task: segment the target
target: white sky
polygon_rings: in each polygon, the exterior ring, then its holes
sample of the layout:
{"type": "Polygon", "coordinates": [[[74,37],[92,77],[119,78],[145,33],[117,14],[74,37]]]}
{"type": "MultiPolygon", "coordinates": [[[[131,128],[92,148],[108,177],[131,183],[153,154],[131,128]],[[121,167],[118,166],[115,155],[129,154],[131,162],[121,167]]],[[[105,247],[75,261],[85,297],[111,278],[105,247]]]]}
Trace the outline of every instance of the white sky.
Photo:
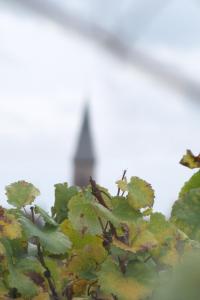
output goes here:
{"type": "MultiPolygon", "coordinates": [[[[199,139],[200,111],[200,106],[168,89],[141,73],[118,61],[95,46],[72,32],[65,32],[51,23],[37,18],[32,15],[26,15],[2,6],[0,12],[0,169],[0,191],[1,199],[5,204],[4,186],[14,181],[22,179],[28,180],[41,189],[42,197],[37,201],[44,207],[50,207],[53,201],[53,184],[59,182],[72,181],[72,166],[71,161],[74,151],[81,120],[81,115],[86,99],[90,98],[91,116],[95,141],[95,146],[98,158],[97,177],[99,183],[108,187],[114,193],[116,189],[114,182],[121,177],[123,169],[128,168],[128,176],[137,175],[150,182],[156,191],[156,201],[155,208],[168,214],[172,202],[176,199],[178,192],[183,182],[193,173],[178,164],[181,157],[188,147],[196,153],[200,151],[199,139]]],[[[200,74],[200,49],[196,46],[182,48],[162,42],[155,44],[144,38],[138,46],[142,47],[161,60],[175,64],[177,68],[197,79],[200,74]]]]}

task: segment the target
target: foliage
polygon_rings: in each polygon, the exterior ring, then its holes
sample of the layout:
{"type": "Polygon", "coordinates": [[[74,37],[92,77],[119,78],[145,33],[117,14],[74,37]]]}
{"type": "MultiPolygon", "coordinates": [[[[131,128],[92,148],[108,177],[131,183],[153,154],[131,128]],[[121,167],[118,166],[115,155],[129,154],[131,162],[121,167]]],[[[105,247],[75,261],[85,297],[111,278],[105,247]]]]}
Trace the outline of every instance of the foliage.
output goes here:
{"type": "MultiPolygon", "coordinates": [[[[153,211],[154,195],[152,187],[145,181],[137,177],[126,178],[124,173],[122,179],[117,181],[117,195],[111,196],[107,189],[100,186],[91,178],[88,186],[82,189],[75,187],[69,187],[67,183],[55,184],[55,203],[51,210],[51,215],[37,205],[32,204],[40,193],[38,189],[31,184],[24,181],[13,183],[6,187],[7,202],[14,207],[9,209],[0,207],[0,299],[60,300],[64,299],[73,300],[182,300],[190,299],[197,300],[199,295],[200,261],[200,171],[198,171],[182,188],[172,210],[171,217],[168,221],[163,214],[153,211]]],[[[189,150],[180,162],[190,168],[199,167],[199,156],[194,156],[189,150]]]]}

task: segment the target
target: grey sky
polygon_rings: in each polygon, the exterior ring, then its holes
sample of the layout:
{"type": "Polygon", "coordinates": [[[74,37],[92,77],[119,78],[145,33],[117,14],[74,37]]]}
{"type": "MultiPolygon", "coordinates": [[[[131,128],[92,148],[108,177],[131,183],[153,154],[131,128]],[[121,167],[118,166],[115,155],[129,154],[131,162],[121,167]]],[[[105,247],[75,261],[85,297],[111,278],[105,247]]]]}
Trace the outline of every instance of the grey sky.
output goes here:
{"type": "MultiPolygon", "coordinates": [[[[80,119],[85,100],[90,98],[93,129],[97,154],[99,159],[97,177],[100,183],[115,191],[114,181],[120,177],[123,169],[128,167],[128,176],[137,175],[151,182],[156,191],[156,208],[168,214],[170,205],[175,199],[181,184],[193,173],[177,164],[186,148],[191,148],[195,153],[200,151],[198,138],[200,121],[200,106],[162,86],[146,75],[125,65],[92,44],[70,31],[66,33],[49,21],[41,20],[30,14],[22,13],[3,6],[0,12],[0,145],[1,152],[0,159],[1,170],[0,175],[0,190],[2,199],[5,199],[4,186],[13,181],[21,179],[29,180],[40,188],[44,201],[41,205],[49,207],[53,197],[53,183],[71,180],[72,169],[71,161],[81,120],[80,119]]],[[[198,43],[199,36],[194,29],[198,30],[197,17],[200,13],[192,1],[177,1],[165,10],[148,28],[145,35],[136,44],[162,61],[172,63],[180,70],[196,78],[200,75],[200,59],[198,43]],[[170,32],[167,24],[172,25],[172,20],[178,26],[170,32]],[[175,13],[181,4],[181,17],[175,13]],[[184,35],[184,26],[189,29],[184,35]]]]}

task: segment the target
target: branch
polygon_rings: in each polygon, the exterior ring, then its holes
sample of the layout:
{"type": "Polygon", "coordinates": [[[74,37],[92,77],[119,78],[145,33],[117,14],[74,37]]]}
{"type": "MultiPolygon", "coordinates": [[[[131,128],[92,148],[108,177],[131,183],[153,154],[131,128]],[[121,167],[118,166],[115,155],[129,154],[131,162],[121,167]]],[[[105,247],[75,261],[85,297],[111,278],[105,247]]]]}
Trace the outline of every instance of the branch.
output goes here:
{"type": "Polygon", "coordinates": [[[96,198],[101,205],[108,209],[109,209],[104,200],[101,194],[101,192],[98,187],[96,183],[92,178],[91,176],[90,178],[90,182],[92,189],[92,193],[96,198]]]}
{"type": "MultiPolygon", "coordinates": [[[[121,181],[122,179],[123,181],[127,172],[127,170],[124,170],[122,177],[121,181]]],[[[121,195],[120,194],[120,188],[118,188],[117,196],[121,195]]]]}

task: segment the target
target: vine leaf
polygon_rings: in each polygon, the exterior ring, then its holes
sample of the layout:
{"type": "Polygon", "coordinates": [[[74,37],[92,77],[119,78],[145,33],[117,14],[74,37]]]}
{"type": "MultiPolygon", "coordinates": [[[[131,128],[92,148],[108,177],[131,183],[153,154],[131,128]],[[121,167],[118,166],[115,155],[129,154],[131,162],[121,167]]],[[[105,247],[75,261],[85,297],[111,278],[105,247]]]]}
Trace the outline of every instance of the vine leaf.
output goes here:
{"type": "Polygon", "coordinates": [[[125,197],[121,197],[117,196],[112,198],[112,208],[113,206],[112,212],[114,215],[116,217],[123,221],[134,221],[142,217],[142,215],[140,211],[136,210],[130,205],[125,197]]]}
{"type": "Polygon", "coordinates": [[[179,199],[185,196],[185,194],[189,192],[192,189],[196,188],[200,188],[200,171],[199,171],[195,173],[184,185],[181,190],[179,194],[179,199]]]}
{"type": "Polygon", "coordinates": [[[187,150],[186,154],[183,157],[180,162],[180,164],[181,164],[191,169],[198,168],[200,168],[200,154],[197,156],[194,155],[191,150],[187,150]]]}
{"type": "Polygon", "coordinates": [[[21,208],[32,203],[35,199],[36,197],[40,195],[40,191],[32,184],[25,181],[18,181],[7,186],[6,188],[7,202],[17,208],[21,208]]]}
{"type": "Polygon", "coordinates": [[[180,199],[175,202],[172,208],[171,217],[171,221],[180,229],[184,232],[192,239],[200,241],[200,217],[199,219],[200,213],[200,188],[195,188],[197,189],[192,189],[187,193],[180,199]]]}
{"type": "Polygon", "coordinates": [[[72,242],[73,250],[76,249],[81,249],[88,244],[95,243],[100,245],[100,247],[102,243],[102,239],[98,236],[87,234],[82,235],[80,232],[74,229],[71,223],[68,219],[65,219],[60,225],[60,229],[65,235],[69,237],[70,241],[72,242]]]}
{"type": "Polygon", "coordinates": [[[128,183],[126,177],[123,179],[121,179],[116,182],[117,185],[120,190],[124,192],[128,191],[128,183]]]}
{"type": "Polygon", "coordinates": [[[46,211],[45,211],[40,207],[36,205],[35,206],[35,212],[36,214],[40,214],[45,222],[45,223],[50,225],[53,226],[57,227],[58,225],[58,224],[54,219],[50,217],[46,211]]]}
{"type": "Polygon", "coordinates": [[[78,193],[78,192],[77,188],[73,186],[71,187],[69,187],[67,183],[60,183],[54,185],[55,189],[55,202],[53,207],[52,208],[52,215],[58,223],[60,223],[65,219],[68,217],[68,203],[70,199],[78,193]]]}
{"type": "Polygon", "coordinates": [[[12,268],[9,273],[7,280],[10,288],[16,288],[20,293],[23,297],[32,297],[36,295],[37,295],[38,292],[37,287],[31,279],[26,276],[18,270],[14,268],[12,268]]]}
{"type": "Polygon", "coordinates": [[[20,238],[21,236],[21,227],[15,216],[6,212],[6,210],[1,207],[0,208],[0,238],[8,238],[12,240],[13,239],[20,238]]]}
{"type": "Polygon", "coordinates": [[[105,260],[107,256],[107,252],[106,251],[102,245],[102,241],[101,239],[97,239],[90,242],[86,245],[81,248],[82,249],[74,249],[71,254],[71,257],[67,265],[66,271],[66,275],[69,276],[69,274],[73,274],[82,278],[83,279],[90,279],[94,277],[94,273],[98,268],[99,265],[105,260]]]}
{"type": "Polygon", "coordinates": [[[55,228],[45,228],[41,229],[37,227],[31,221],[24,217],[21,217],[19,220],[23,227],[24,231],[28,238],[34,237],[38,237],[42,246],[45,247],[43,248],[53,254],[59,254],[66,253],[69,248],[71,247],[71,243],[66,235],[65,235],[57,229],[55,228]]]}
{"type": "Polygon", "coordinates": [[[68,206],[69,208],[69,219],[75,229],[82,233],[82,235],[86,234],[90,234],[94,235],[102,233],[102,229],[101,225],[99,221],[99,216],[104,224],[107,221],[111,221],[114,226],[119,226],[120,222],[112,213],[109,209],[106,208],[102,205],[98,203],[90,192],[86,191],[73,197],[70,201],[68,206]]]}
{"type": "Polygon", "coordinates": [[[50,297],[48,293],[47,292],[43,292],[33,298],[33,300],[50,300],[50,297]]]}
{"type": "Polygon", "coordinates": [[[170,222],[166,220],[164,215],[160,213],[153,213],[150,218],[150,222],[149,229],[154,235],[157,240],[160,244],[164,244],[167,242],[168,242],[176,237],[177,232],[177,228],[172,224],[170,222]]]}
{"type": "Polygon", "coordinates": [[[150,267],[146,264],[140,263],[132,263],[128,266],[125,274],[121,273],[119,268],[116,263],[114,263],[109,257],[103,264],[101,269],[99,273],[98,272],[100,286],[102,291],[107,294],[113,294],[117,296],[121,300],[134,300],[143,299],[151,295],[154,283],[155,271],[154,267],[150,267]]]}
{"type": "Polygon", "coordinates": [[[128,184],[128,201],[131,206],[135,209],[138,210],[142,208],[151,207],[153,206],[154,200],[154,192],[150,184],[149,184],[145,181],[137,177],[132,177],[129,183],[128,184]]]}

